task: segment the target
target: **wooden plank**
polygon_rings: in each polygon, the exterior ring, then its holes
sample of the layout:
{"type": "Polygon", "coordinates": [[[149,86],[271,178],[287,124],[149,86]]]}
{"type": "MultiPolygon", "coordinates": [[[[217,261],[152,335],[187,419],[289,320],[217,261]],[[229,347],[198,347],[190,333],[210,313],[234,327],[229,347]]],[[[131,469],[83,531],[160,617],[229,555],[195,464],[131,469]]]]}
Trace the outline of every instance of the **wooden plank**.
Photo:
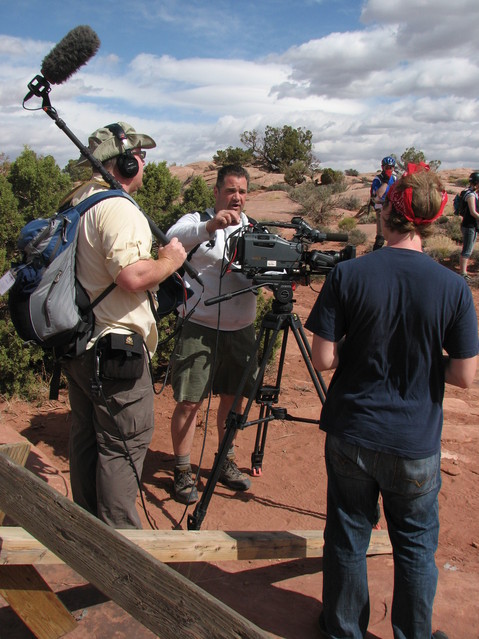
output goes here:
{"type": "Polygon", "coordinates": [[[223,639],[236,639],[243,637],[250,639],[267,639],[268,634],[168,566],[164,565],[135,544],[58,493],[27,470],[12,462],[7,456],[0,454],[0,508],[84,578],[109,597],[140,622],[162,639],[209,639],[214,636],[223,639]]]}
{"type": "MultiPolygon", "coordinates": [[[[0,594],[38,639],[58,639],[72,630],[77,626],[77,622],[32,565],[0,566],[0,594]]],[[[32,446],[29,441],[0,444],[0,452],[7,456],[14,462],[24,467],[32,446]]],[[[4,519],[5,513],[0,510],[0,524],[4,519]]]]}
{"type": "MultiPolygon", "coordinates": [[[[118,530],[122,535],[162,562],[171,563],[178,562],[215,561],[310,558],[323,557],[323,531],[287,531],[281,532],[249,531],[235,531],[231,532],[213,531],[152,530],[118,530]]],[[[62,560],[22,528],[10,527],[0,527],[0,565],[33,564],[37,565],[62,563],[62,560]]],[[[390,554],[392,552],[387,531],[383,530],[373,530],[368,555],[390,554]]]]}
{"type": "Polygon", "coordinates": [[[39,639],[58,639],[76,628],[77,622],[32,565],[17,566],[0,566],[0,594],[18,615],[35,636],[39,639]]]}
{"type": "Polygon", "coordinates": [[[0,452],[7,455],[11,460],[22,466],[24,466],[28,457],[31,447],[30,442],[14,442],[16,443],[0,444],[0,452]]]}
{"type": "MultiPolygon", "coordinates": [[[[0,444],[0,452],[8,456],[13,461],[22,466],[25,466],[26,461],[28,457],[31,448],[31,444],[27,441],[23,442],[17,442],[6,444],[0,444]]],[[[0,526],[4,520],[5,514],[4,512],[0,510],[0,526]]]]}

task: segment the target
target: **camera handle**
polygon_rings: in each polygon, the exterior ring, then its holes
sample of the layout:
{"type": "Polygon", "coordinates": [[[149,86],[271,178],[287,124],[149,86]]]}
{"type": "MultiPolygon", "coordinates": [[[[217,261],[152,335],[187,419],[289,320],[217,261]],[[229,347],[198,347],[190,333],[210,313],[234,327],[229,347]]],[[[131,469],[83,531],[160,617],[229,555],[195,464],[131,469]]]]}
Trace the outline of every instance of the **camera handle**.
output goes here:
{"type": "Polygon", "coordinates": [[[225,433],[200,500],[196,506],[193,514],[188,515],[187,524],[189,530],[199,530],[204,518],[228,452],[234,440],[236,431],[257,424],[257,430],[255,447],[251,456],[253,476],[259,476],[261,472],[267,433],[269,423],[276,419],[315,424],[319,425],[319,420],[291,416],[285,408],[276,407],[279,397],[289,331],[293,333],[321,403],[325,401],[327,387],[320,373],[315,370],[312,361],[312,352],[299,317],[292,310],[292,286],[290,282],[291,293],[289,300],[285,301],[285,286],[273,288],[275,295],[272,310],[264,316],[255,344],[255,350],[244,372],[225,424],[225,433]],[[281,331],[282,339],[275,384],[271,385],[263,385],[264,375],[272,350],[281,331]],[[250,377],[254,375],[257,365],[257,356],[264,336],[263,350],[254,386],[249,396],[243,413],[236,412],[236,407],[241,404],[243,390],[250,377]],[[259,417],[250,421],[246,421],[254,401],[260,405],[259,417]]]}

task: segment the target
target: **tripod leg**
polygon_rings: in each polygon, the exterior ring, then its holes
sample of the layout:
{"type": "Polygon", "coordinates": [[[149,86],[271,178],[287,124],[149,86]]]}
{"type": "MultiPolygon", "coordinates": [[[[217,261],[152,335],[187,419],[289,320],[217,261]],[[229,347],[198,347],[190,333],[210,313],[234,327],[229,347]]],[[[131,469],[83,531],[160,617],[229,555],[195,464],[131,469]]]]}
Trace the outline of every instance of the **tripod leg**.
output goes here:
{"type": "MultiPolygon", "coordinates": [[[[265,330],[262,323],[255,345],[255,350],[243,375],[230,411],[226,420],[226,430],[202,495],[194,510],[193,514],[188,516],[187,525],[189,530],[199,530],[219,477],[228,452],[233,442],[238,429],[243,429],[250,409],[257,395],[259,386],[262,382],[271,347],[271,340],[269,339],[268,347],[263,354],[252,391],[248,398],[244,412],[240,415],[235,410],[240,405],[246,383],[256,371],[257,356],[265,330]]],[[[273,335],[276,339],[277,332],[273,335]]]]}
{"type": "Polygon", "coordinates": [[[310,375],[321,403],[324,403],[327,387],[320,373],[316,371],[312,363],[312,351],[299,318],[296,314],[286,314],[279,317],[283,325],[284,336],[281,349],[275,387],[262,387],[262,398],[260,416],[255,443],[255,447],[251,456],[252,462],[252,472],[255,477],[261,475],[268,427],[273,404],[277,403],[281,388],[281,381],[285,358],[289,327],[291,327],[303,359],[310,375]]]}
{"type": "Polygon", "coordinates": [[[260,476],[262,473],[262,466],[268,427],[272,410],[272,405],[277,403],[280,391],[280,383],[285,359],[288,336],[288,325],[284,323],[284,315],[273,315],[274,322],[272,326],[268,327],[265,340],[265,352],[264,357],[267,364],[279,333],[282,329],[283,336],[278,364],[275,386],[263,385],[260,389],[257,401],[260,405],[260,411],[254,449],[251,455],[252,471],[253,476],[260,476]]]}
{"type": "Polygon", "coordinates": [[[187,526],[189,530],[199,530],[206,513],[208,506],[219,477],[228,452],[234,440],[237,429],[236,419],[238,417],[236,413],[230,412],[226,422],[226,430],[214,462],[212,470],[208,478],[203,494],[192,515],[188,515],[187,526]]]}
{"type": "Polygon", "coordinates": [[[251,457],[251,467],[253,476],[260,476],[262,473],[262,464],[268,427],[268,423],[262,421],[264,418],[269,416],[266,405],[262,404],[260,408],[259,421],[260,419],[257,429],[255,444],[251,457]]]}
{"type": "Polygon", "coordinates": [[[298,316],[292,316],[291,323],[291,327],[304,361],[319,397],[322,404],[324,404],[327,387],[321,374],[317,371],[315,369],[312,362],[312,351],[303,328],[300,320],[298,316]]]}
{"type": "MultiPolygon", "coordinates": [[[[267,430],[267,423],[262,422],[266,414],[266,405],[260,402],[259,425],[258,423],[254,448],[251,457],[251,467],[253,476],[261,476],[262,461],[265,441],[267,430]]],[[[270,352],[268,347],[271,337],[271,330],[264,329],[264,341],[263,350],[270,352]]],[[[261,385],[263,382],[264,374],[261,379],[261,385]]],[[[261,396],[261,389],[258,394],[261,396]]],[[[260,400],[257,396],[257,401],[261,401],[260,400]]]]}

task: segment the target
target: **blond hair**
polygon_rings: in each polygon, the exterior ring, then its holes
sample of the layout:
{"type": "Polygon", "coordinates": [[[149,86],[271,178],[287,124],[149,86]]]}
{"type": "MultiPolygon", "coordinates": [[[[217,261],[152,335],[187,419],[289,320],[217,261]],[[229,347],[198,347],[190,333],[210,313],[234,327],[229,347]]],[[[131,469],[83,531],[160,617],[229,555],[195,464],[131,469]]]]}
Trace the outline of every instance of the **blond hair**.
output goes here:
{"type": "MultiPolygon", "coordinates": [[[[415,217],[427,220],[433,219],[437,214],[442,204],[444,187],[438,175],[433,171],[420,170],[413,173],[407,174],[402,177],[394,184],[393,188],[399,192],[403,192],[407,189],[412,189],[412,200],[411,204],[415,217]]],[[[402,213],[395,209],[393,205],[388,219],[384,221],[385,225],[391,230],[401,233],[418,233],[421,237],[425,237],[431,234],[432,229],[430,224],[423,224],[419,225],[406,219],[402,213]]]]}

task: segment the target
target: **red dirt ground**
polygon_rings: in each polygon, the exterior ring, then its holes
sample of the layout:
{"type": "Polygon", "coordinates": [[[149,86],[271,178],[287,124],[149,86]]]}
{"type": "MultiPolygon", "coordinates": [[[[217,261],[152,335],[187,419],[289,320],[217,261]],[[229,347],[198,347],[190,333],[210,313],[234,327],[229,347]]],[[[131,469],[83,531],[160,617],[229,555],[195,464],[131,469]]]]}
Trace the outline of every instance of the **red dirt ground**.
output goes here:
{"type": "MultiPolygon", "coordinates": [[[[477,603],[479,584],[479,490],[479,374],[472,389],[463,390],[447,386],[444,407],[445,418],[442,440],[442,490],[440,496],[440,538],[437,559],[439,578],[433,625],[447,632],[451,639],[479,639],[479,613],[477,603]]],[[[277,421],[268,430],[262,476],[253,478],[249,492],[235,495],[218,483],[202,524],[202,530],[320,530],[324,528],[326,485],[323,449],[324,435],[317,426],[293,421],[277,421]]],[[[283,560],[170,564],[178,571],[275,637],[287,639],[314,639],[318,637],[317,621],[321,608],[321,559],[283,560]]],[[[153,635],[67,567],[41,567],[40,572],[79,621],[77,629],[67,635],[72,639],[149,639],[153,635]]],[[[45,402],[38,406],[18,402],[0,403],[0,427],[4,433],[14,431],[29,439],[51,464],[50,477],[63,494],[69,494],[67,448],[69,421],[67,400],[65,393],[59,402],[45,402]]],[[[143,487],[150,519],[158,529],[187,528],[184,507],[172,500],[173,459],[169,428],[174,403],[169,385],[155,404],[155,433],[143,472],[143,487]]],[[[321,405],[294,339],[290,333],[279,402],[293,416],[318,418],[321,405]]],[[[393,568],[391,555],[368,558],[371,601],[370,639],[392,639],[390,616],[392,592],[393,568]]],[[[199,488],[204,487],[216,448],[215,415],[216,401],[213,397],[209,414],[205,413],[196,433],[192,461],[197,464],[204,439],[205,453],[199,488]]],[[[0,639],[30,639],[33,635],[6,605],[0,608],[0,639]]],[[[257,428],[253,425],[237,435],[237,461],[248,472],[257,428]]],[[[306,287],[298,287],[294,309],[304,324],[317,293],[306,287]]],[[[46,477],[44,462],[34,457],[33,470],[46,477]]],[[[472,291],[479,311],[479,292],[477,288],[472,291]]],[[[254,406],[249,416],[256,415],[254,406]]],[[[143,513],[144,526],[149,526],[143,513]]]]}

